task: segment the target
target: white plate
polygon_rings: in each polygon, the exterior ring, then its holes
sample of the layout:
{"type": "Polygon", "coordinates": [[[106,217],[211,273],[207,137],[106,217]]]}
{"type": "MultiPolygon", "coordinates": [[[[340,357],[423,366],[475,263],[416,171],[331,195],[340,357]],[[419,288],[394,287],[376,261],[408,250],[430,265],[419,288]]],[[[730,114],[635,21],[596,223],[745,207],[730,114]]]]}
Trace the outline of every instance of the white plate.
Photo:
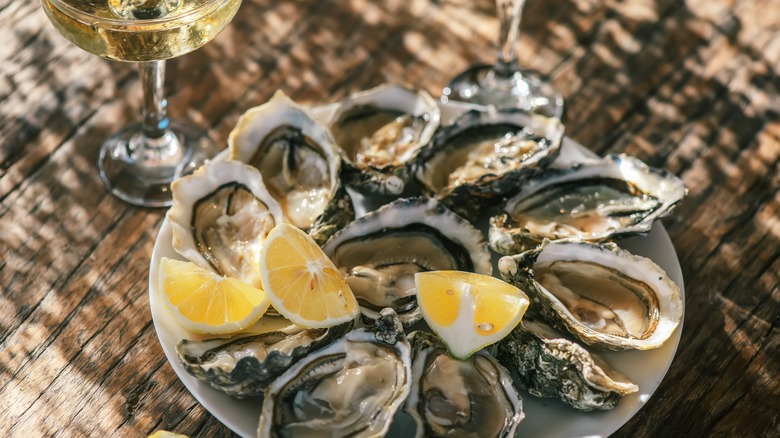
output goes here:
{"type": "MultiPolygon", "coordinates": [[[[536,398],[521,390],[526,416],[519,426],[517,436],[542,437],[606,437],[613,433],[638,412],[656,390],[669,368],[679,343],[683,323],[660,349],[656,350],[600,353],[607,362],[639,386],[639,392],[623,398],[615,408],[609,411],[586,413],[577,411],[557,399],[536,398]]],[[[156,240],[152,257],[149,276],[150,306],[157,335],[168,360],[179,378],[196,399],[212,414],[225,425],[244,438],[256,436],[261,402],[259,398],[236,399],[218,391],[197,380],[186,372],[176,357],[175,348],[178,341],[185,338],[192,339],[197,337],[177,325],[164,307],[159,296],[158,279],[158,266],[162,257],[184,260],[172,247],[171,226],[165,219],[156,240]]],[[[635,254],[650,258],[665,270],[669,276],[679,287],[684,301],[683,279],[678,259],[671,241],[663,226],[658,221],[647,236],[631,238],[620,242],[620,246],[635,254]]],[[[566,137],[561,155],[568,160],[578,156],[584,158],[592,155],[588,150],[566,137]]],[[[396,421],[390,431],[390,436],[405,437],[410,435],[411,426],[408,421],[396,421]]],[[[442,106],[444,121],[463,111],[464,106],[448,104],[442,106]]],[[[331,106],[321,108],[318,116],[333,110],[331,106]]]]}

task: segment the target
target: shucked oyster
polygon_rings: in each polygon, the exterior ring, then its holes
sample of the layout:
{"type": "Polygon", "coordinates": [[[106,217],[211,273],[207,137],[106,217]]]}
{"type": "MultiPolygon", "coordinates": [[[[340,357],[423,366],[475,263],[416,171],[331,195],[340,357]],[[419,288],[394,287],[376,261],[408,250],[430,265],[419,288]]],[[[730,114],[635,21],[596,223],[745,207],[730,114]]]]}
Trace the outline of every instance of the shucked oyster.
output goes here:
{"type": "Polygon", "coordinates": [[[397,195],[402,193],[411,176],[407,164],[430,139],[439,124],[440,111],[434,99],[426,91],[409,89],[396,85],[385,85],[351,95],[341,104],[328,123],[335,140],[344,153],[347,164],[345,175],[348,184],[363,192],[397,195]]]}
{"type": "Polygon", "coordinates": [[[225,393],[239,398],[262,395],[268,384],[288,369],[293,364],[306,355],[340,338],[352,328],[354,323],[351,322],[327,329],[306,329],[293,325],[280,330],[256,335],[241,335],[227,339],[214,339],[202,341],[181,340],[176,347],[176,352],[180,362],[185,369],[196,378],[225,393]]]}
{"type": "Polygon", "coordinates": [[[635,158],[624,155],[611,155],[601,160],[594,160],[564,169],[549,169],[525,182],[517,192],[506,202],[503,213],[491,219],[489,237],[491,249],[502,254],[513,254],[535,247],[545,239],[555,240],[564,239],[598,242],[625,235],[648,232],[654,220],[668,215],[676,204],[684,197],[686,190],[682,181],[668,172],[651,168],[635,158]]]}
{"type": "Polygon", "coordinates": [[[329,346],[307,356],[274,381],[265,392],[258,429],[258,437],[316,436],[321,437],[374,437],[385,436],[395,413],[408,395],[411,381],[410,358],[410,346],[392,309],[384,309],[381,316],[373,326],[353,331],[329,346]]]}
{"type": "Polygon", "coordinates": [[[414,418],[417,425],[416,437],[514,437],[517,426],[524,417],[522,402],[513,385],[509,372],[484,350],[477,352],[462,362],[449,356],[446,348],[435,335],[419,331],[413,333],[410,338],[413,346],[412,389],[403,409],[414,418]]]}
{"type": "Polygon", "coordinates": [[[341,271],[359,303],[364,318],[375,319],[382,308],[391,307],[397,312],[403,323],[408,326],[422,317],[417,307],[414,273],[435,270],[459,270],[489,275],[492,269],[490,258],[482,233],[465,220],[443,207],[436,200],[428,198],[409,198],[395,201],[350,223],[328,240],[323,249],[341,271]]]}
{"type": "Polygon", "coordinates": [[[193,174],[172,182],[173,204],[167,215],[172,227],[174,249],[193,263],[222,275],[237,278],[256,287],[261,287],[259,264],[261,249],[267,235],[274,226],[283,220],[280,207],[266,190],[259,172],[246,164],[234,161],[212,161],[199,169],[193,174]]]}
{"type": "Polygon", "coordinates": [[[563,134],[563,126],[558,119],[532,116],[518,109],[495,110],[492,106],[484,110],[472,110],[460,116],[451,124],[441,128],[427,147],[423,148],[415,160],[415,176],[426,192],[443,200],[448,207],[470,219],[476,217],[485,206],[497,203],[509,192],[516,189],[518,184],[554,159],[559,151],[563,134]]]}
{"type": "Polygon", "coordinates": [[[277,92],[269,102],[243,113],[228,139],[231,158],[247,163],[260,170],[264,182],[270,193],[280,203],[286,221],[306,231],[321,244],[336,230],[354,218],[352,203],[340,182],[339,176],[341,160],[331,137],[326,128],[320,125],[302,108],[297,105],[281,91],[277,92]]]}
{"type": "Polygon", "coordinates": [[[623,396],[638,391],[638,387],[621,374],[611,368],[599,357],[591,354],[583,347],[562,337],[545,325],[526,318],[519,326],[498,344],[497,358],[515,377],[515,381],[535,396],[559,398],[577,409],[585,411],[612,409],[623,396]]]}
{"type": "Polygon", "coordinates": [[[630,253],[612,244],[566,243],[546,242],[541,247],[515,256],[505,256],[499,262],[499,269],[504,279],[526,291],[532,303],[528,310],[557,328],[567,331],[586,344],[599,348],[613,350],[646,350],[660,347],[672,334],[681,321],[683,306],[679,290],[662,269],[650,260],[630,253]]]}

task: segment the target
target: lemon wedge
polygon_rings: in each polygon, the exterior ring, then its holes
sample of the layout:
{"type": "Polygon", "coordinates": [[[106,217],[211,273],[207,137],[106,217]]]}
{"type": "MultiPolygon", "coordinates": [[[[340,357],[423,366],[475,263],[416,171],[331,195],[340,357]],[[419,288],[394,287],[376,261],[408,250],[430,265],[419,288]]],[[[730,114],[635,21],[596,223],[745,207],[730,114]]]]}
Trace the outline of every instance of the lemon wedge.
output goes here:
{"type": "Polygon", "coordinates": [[[355,319],[359,312],[359,307],[353,293],[336,267],[309,235],[292,225],[283,223],[277,225],[267,236],[261,255],[262,284],[274,308],[283,316],[298,325],[308,328],[323,328],[337,325],[355,319]]]}
{"type": "Polygon", "coordinates": [[[265,292],[234,278],[224,277],[191,263],[162,257],[160,264],[159,281],[164,303],[176,322],[189,331],[206,334],[224,334],[240,331],[254,324],[266,311],[271,303],[265,292]]]}
{"type": "Polygon", "coordinates": [[[499,279],[485,275],[456,271],[432,271],[415,274],[418,304],[424,318],[433,331],[440,336],[453,356],[459,359],[465,359],[475,352],[502,339],[518,325],[529,305],[529,299],[521,290],[499,279]]]}

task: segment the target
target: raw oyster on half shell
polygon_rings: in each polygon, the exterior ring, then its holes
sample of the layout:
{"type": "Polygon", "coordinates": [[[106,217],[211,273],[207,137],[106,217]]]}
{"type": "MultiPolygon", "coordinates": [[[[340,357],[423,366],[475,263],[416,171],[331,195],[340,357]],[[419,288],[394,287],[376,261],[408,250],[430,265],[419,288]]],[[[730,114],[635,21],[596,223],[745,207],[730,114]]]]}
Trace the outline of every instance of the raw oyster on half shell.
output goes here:
{"type": "Polygon", "coordinates": [[[280,206],[266,190],[259,172],[254,168],[238,161],[213,161],[198,169],[194,174],[180,178],[172,183],[173,204],[167,215],[172,228],[174,250],[194,263],[220,275],[236,278],[256,287],[261,288],[260,253],[265,239],[272,228],[283,220],[280,206]]]}
{"type": "Polygon", "coordinates": [[[340,180],[341,160],[338,151],[328,130],[282,92],[278,90],[273,98],[264,104],[249,110],[243,114],[230,134],[228,141],[231,159],[242,161],[260,170],[265,185],[271,194],[280,204],[286,221],[306,231],[320,244],[339,228],[354,218],[353,205],[340,180]]]}
{"type": "Polygon", "coordinates": [[[612,244],[598,244],[548,241],[538,248],[515,256],[505,256],[499,260],[499,269],[504,280],[525,290],[532,302],[529,312],[555,327],[568,332],[586,344],[597,348],[611,350],[645,350],[657,348],[669,339],[682,320],[683,306],[679,289],[659,266],[647,258],[637,256],[612,244]]]}
{"type": "Polygon", "coordinates": [[[561,336],[544,324],[525,318],[522,323],[504,339],[498,343],[497,359],[515,376],[515,382],[535,396],[559,398],[566,403],[579,410],[587,411],[613,409],[622,397],[638,391],[638,387],[620,373],[614,370],[599,357],[577,344],[561,336]]]}
{"type": "Polygon", "coordinates": [[[307,329],[294,325],[275,331],[253,335],[238,335],[227,339],[193,340],[181,340],[176,347],[176,352],[182,366],[194,377],[227,394],[239,398],[262,395],[265,389],[275,378],[283,373],[304,356],[323,347],[340,338],[352,329],[353,321],[338,326],[325,329],[307,329]]]}
{"type": "Polygon", "coordinates": [[[458,270],[490,275],[492,266],[483,234],[467,221],[447,209],[434,199],[421,197],[396,200],[348,224],[328,240],[323,249],[343,274],[360,305],[362,317],[369,320],[377,318],[381,309],[391,307],[397,312],[403,324],[407,326],[422,318],[417,306],[414,273],[437,270],[458,270]]]}
{"type": "Polygon", "coordinates": [[[624,155],[609,155],[603,159],[590,161],[564,169],[548,169],[526,181],[506,202],[502,213],[490,219],[489,241],[492,250],[502,254],[513,254],[536,247],[545,239],[598,242],[623,236],[649,232],[654,221],[669,214],[677,203],[684,197],[686,190],[682,180],[666,171],[651,168],[635,158],[624,155]]]}
{"type": "Polygon", "coordinates": [[[415,160],[415,176],[427,194],[431,194],[444,201],[449,208],[472,220],[487,206],[496,204],[508,193],[515,190],[522,181],[555,159],[560,149],[564,128],[558,119],[530,115],[518,109],[497,109],[488,107],[483,110],[471,110],[461,115],[450,124],[439,129],[428,146],[422,149],[415,160]]]}
{"type": "Polygon", "coordinates": [[[394,312],[386,308],[374,325],[350,332],[326,348],[308,355],[279,377],[266,389],[261,411],[258,432],[259,437],[315,436],[322,437],[380,437],[387,432],[394,415],[409,393],[411,381],[410,354],[410,345],[394,312]]]}
{"type": "Polygon", "coordinates": [[[417,331],[410,335],[413,351],[412,374],[412,389],[403,409],[414,419],[417,426],[416,437],[514,437],[517,426],[524,417],[521,399],[513,385],[509,372],[484,349],[462,361],[448,356],[446,346],[433,334],[417,331]]]}
{"type": "Polygon", "coordinates": [[[440,121],[440,110],[436,102],[427,92],[396,85],[383,85],[372,89],[353,94],[343,101],[328,123],[337,145],[342,149],[347,164],[344,174],[347,184],[362,192],[389,195],[401,195],[411,178],[409,164],[421,148],[429,142],[440,121]]]}

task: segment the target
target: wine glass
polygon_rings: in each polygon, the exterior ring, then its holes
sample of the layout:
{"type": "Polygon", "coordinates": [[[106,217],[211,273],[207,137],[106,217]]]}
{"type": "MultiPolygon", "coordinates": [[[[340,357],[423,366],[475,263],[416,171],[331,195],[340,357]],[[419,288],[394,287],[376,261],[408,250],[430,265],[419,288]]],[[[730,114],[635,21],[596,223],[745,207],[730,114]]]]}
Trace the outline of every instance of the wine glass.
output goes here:
{"type": "Polygon", "coordinates": [[[153,207],[165,207],[171,204],[170,182],[182,175],[190,172],[219,151],[203,130],[187,123],[168,120],[163,89],[166,59],[176,57],[197,49],[211,40],[230,22],[241,4],[241,0],[41,0],[44,11],[57,30],[69,40],[84,50],[109,59],[138,63],[143,92],[142,121],[125,127],[105,141],[101,148],[98,164],[100,175],[107,188],[116,196],[134,205],[153,207]]]}
{"type": "Polygon", "coordinates": [[[522,8],[526,0],[496,0],[500,24],[497,57],[495,65],[475,65],[455,77],[443,90],[442,101],[455,100],[502,107],[522,108],[526,111],[551,117],[560,118],[563,113],[563,99],[551,83],[528,71],[522,70],[517,66],[516,46],[522,8]]]}

